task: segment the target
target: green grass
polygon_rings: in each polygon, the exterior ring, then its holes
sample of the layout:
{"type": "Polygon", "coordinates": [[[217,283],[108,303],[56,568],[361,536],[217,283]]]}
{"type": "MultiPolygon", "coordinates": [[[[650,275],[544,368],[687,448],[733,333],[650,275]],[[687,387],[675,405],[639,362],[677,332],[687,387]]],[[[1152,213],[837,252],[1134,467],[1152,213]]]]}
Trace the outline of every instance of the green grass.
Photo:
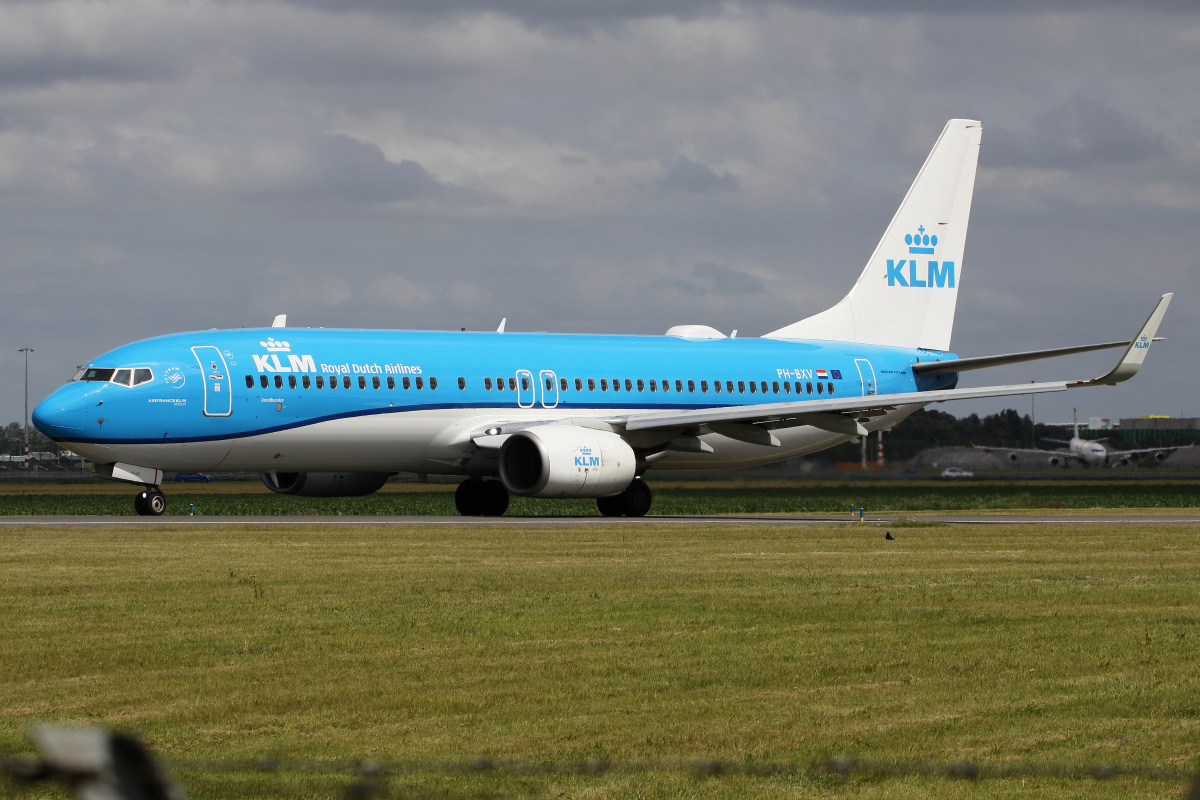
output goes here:
{"type": "MultiPolygon", "coordinates": [[[[174,761],[274,757],[318,761],[501,758],[547,761],[717,758],[735,763],[815,760],[838,755],[886,761],[1143,765],[1186,772],[1200,768],[1200,532],[1184,526],[1075,526],[899,527],[891,543],[876,526],[816,527],[463,528],[0,529],[0,614],[6,629],[0,656],[0,752],[27,752],[26,729],[36,721],[94,722],[139,732],[157,752],[174,761]]],[[[680,771],[614,772],[596,776],[447,775],[434,771],[396,777],[390,786],[438,797],[992,797],[1167,797],[1183,795],[1184,784],[1134,779],[1009,778],[972,783],[937,777],[697,777],[680,771]]],[[[195,797],[341,796],[346,780],[331,766],[327,771],[265,775],[252,771],[176,770],[195,797]]]]}
{"type": "MultiPolygon", "coordinates": [[[[651,484],[655,498],[652,515],[699,515],[764,513],[781,514],[849,512],[850,506],[866,507],[868,512],[1032,509],[1151,508],[1190,508],[1200,506],[1200,490],[1194,483],[1168,482],[1091,483],[1087,482],[1003,483],[888,482],[884,483],[689,486],[651,484]]],[[[204,516],[247,515],[454,515],[453,485],[427,486],[428,491],[384,492],[360,498],[310,498],[275,495],[252,485],[242,494],[226,484],[218,494],[207,487],[167,486],[168,515],[186,515],[191,505],[204,516]]],[[[134,488],[109,484],[109,494],[54,492],[52,486],[38,487],[37,493],[0,495],[0,515],[133,515],[134,488]]],[[[514,498],[508,514],[515,516],[597,516],[595,500],[554,500],[514,498]]],[[[4,487],[14,492],[20,487],[4,487]]]]}

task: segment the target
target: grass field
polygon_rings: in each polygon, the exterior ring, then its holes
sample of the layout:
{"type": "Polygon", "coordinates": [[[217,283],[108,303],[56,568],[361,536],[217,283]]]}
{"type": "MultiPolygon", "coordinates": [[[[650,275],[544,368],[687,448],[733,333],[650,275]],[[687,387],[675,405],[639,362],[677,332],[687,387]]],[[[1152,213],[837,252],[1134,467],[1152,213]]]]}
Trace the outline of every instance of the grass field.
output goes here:
{"type": "MultiPolygon", "coordinates": [[[[96,722],[137,732],[171,761],[276,757],[307,760],[507,758],[542,761],[716,758],[737,764],[847,757],[894,761],[1142,765],[1189,773],[1200,765],[1200,530],[1179,526],[913,526],[909,524],[887,542],[877,526],[790,528],[737,527],[459,528],[0,529],[0,609],[6,630],[0,654],[0,753],[28,752],[27,726],[44,721],[96,722]]],[[[594,776],[409,774],[390,779],[393,793],[426,797],[880,797],[1181,798],[1183,782],[1136,779],[1007,778],[974,783],[939,777],[723,777],[703,779],[679,771],[614,772],[594,776]]],[[[175,770],[194,797],[341,796],[346,780],[332,770],[278,775],[180,766],[175,770]]]]}
{"type": "MultiPolygon", "coordinates": [[[[769,482],[719,483],[651,481],[655,499],[651,514],[674,515],[772,513],[781,514],[849,512],[850,506],[867,508],[868,512],[1118,508],[1129,509],[1175,509],[1200,507],[1200,487],[1193,481],[924,481],[873,482],[769,482]]],[[[454,483],[409,484],[393,483],[377,494],[359,498],[305,498],[273,494],[258,482],[167,485],[168,515],[185,515],[192,506],[202,516],[264,515],[456,515],[453,500],[454,483]]],[[[80,484],[0,484],[0,515],[133,515],[134,486],[95,482],[80,484]]],[[[598,516],[595,500],[556,500],[513,498],[509,514],[515,516],[598,516]]]]}

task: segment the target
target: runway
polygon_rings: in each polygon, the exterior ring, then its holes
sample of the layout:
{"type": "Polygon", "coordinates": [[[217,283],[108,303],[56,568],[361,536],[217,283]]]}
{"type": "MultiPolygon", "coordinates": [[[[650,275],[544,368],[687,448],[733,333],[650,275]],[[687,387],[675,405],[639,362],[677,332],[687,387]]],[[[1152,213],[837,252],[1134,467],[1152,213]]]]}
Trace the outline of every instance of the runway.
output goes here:
{"type": "Polygon", "coordinates": [[[411,526],[458,527],[510,527],[533,528],[636,526],[766,526],[771,527],[878,524],[926,522],[956,525],[1044,524],[1072,525],[1087,524],[1127,525],[1200,525],[1200,512],[1154,514],[1105,512],[1093,514],[911,514],[869,514],[860,522],[859,517],[845,514],[811,515],[651,516],[636,518],[587,516],[573,517],[509,517],[409,516],[168,516],[158,517],[120,516],[0,516],[0,527],[94,528],[119,527],[308,527],[411,526]]]}

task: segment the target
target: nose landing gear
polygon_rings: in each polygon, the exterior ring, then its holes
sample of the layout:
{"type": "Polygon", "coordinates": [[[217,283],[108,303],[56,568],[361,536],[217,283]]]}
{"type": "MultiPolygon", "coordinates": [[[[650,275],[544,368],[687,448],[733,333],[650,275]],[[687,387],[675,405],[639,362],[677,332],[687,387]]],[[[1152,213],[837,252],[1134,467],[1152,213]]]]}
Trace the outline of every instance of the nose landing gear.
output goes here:
{"type": "Polygon", "coordinates": [[[160,516],[164,513],[166,506],[165,495],[156,487],[149,487],[136,496],[134,502],[135,511],[141,516],[160,516]]]}

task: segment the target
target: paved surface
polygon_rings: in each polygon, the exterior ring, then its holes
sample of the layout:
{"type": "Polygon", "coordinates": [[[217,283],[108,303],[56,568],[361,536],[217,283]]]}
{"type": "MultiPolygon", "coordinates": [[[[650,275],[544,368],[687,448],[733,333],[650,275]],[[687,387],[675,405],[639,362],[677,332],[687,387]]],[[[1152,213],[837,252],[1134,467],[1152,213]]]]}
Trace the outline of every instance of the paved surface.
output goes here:
{"type": "MultiPolygon", "coordinates": [[[[569,517],[518,517],[376,516],[248,516],[209,517],[167,516],[157,518],[132,516],[0,516],[0,527],[55,527],[178,526],[204,527],[223,526],[323,527],[338,526],[546,527],[637,525],[718,525],[803,526],[837,524],[859,524],[859,517],[843,515],[652,516],[641,518],[569,517]]],[[[1090,514],[868,514],[865,519],[868,524],[913,520],[965,525],[992,524],[1172,524],[1177,525],[1200,524],[1200,513],[1129,514],[1117,513],[1090,514]]]]}

